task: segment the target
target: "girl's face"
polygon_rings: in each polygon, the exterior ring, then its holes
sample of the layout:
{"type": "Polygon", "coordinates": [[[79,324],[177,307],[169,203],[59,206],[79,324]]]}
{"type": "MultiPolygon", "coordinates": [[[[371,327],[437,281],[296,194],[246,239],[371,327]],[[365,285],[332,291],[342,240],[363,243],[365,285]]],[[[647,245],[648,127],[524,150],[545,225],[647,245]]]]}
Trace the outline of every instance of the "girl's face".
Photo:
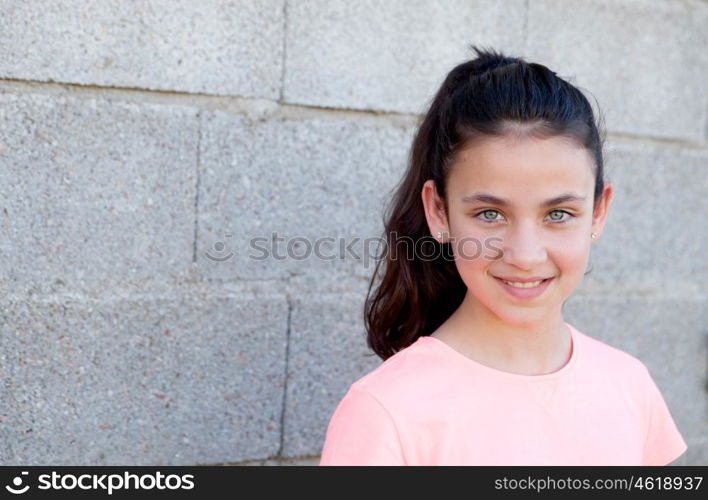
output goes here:
{"type": "Polygon", "coordinates": [[[426,181],[422,194],[428,224],[432,234],[443,233],[442,241],[450,241],[458,271],[468,290],[468,298],[508,324],[528,326],[539,323],[560,312],[561,306],[580,282],[586,270],[591,242],[598,240],[603,228],[612,191],[610,183],[605,184],[602,201],[593,212],[594,168],[590,153],[567,139],[555,137],[546,139],[529,138],[523,139],[497,138],[481,139],[459,152],[451,169],[447,183],[448,215],[436,192],[432,180],[426,181]],[[502,278],[513,281],[545,280],[539,287],[519,288],[505,284],[502,278]],[[591,240],[591,232],[598,234],[591,240]]]}

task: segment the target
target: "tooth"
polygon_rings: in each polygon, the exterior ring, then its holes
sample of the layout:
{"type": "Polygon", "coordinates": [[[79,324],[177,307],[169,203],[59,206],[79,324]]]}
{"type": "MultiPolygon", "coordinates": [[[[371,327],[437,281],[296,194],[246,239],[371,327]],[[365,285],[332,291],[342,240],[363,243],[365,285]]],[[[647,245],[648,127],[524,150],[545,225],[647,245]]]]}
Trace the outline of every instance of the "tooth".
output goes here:
{"type": "Polygon", "coordinates": [[[543,280],[528,283],[512,282],[506,281],[504,282],[508,284],[511,286],[519,288],[530,288],[535,287],[541,284],[543,280]]]}

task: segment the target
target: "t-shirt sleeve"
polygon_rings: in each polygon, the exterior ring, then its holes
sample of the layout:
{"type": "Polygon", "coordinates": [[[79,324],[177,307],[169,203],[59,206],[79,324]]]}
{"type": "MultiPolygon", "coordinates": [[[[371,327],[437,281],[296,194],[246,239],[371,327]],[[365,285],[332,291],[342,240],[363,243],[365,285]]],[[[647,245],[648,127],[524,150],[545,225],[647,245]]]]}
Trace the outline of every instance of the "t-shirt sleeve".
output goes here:
{"type": "Polygon", "coordinates": [[[678,430],[662,395],[647,369],[645,376],[645,387],[648,428],[645,440],[643,458],[643,465],[653,466],[657,465],[668,465],[684,453],[687,449],[687,445],[678,430]]]}
{"type": "Polygon", "coordinates": [[[351,386],[333,413],[328,426],[319,466],[343,465],[405,465],[397,428],[390,414],[373,395],[366,390],[351,386]]]}

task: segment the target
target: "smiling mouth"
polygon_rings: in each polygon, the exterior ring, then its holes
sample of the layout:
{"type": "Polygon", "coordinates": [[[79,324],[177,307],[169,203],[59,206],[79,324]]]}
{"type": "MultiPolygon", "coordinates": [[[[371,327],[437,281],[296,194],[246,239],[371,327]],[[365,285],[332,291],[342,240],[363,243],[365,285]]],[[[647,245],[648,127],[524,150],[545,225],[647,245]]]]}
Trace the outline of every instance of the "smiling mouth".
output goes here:
{"type": "Polygon", "coordinates": [[[496,279],[511,287],[522,289],[526,289],[533,288],[537,287],[554,278],[555,277],[544,278],[540,278],[533,281],[524,280],[524,281],[509,280],[498,276],[492,276],[496,279]]]}
{"type": "Polygon", "coordinates": [[[524,289],[537,287],[549,279],[545,279],[532,282],[513,282],[501,279],[501,281],[510,286],[517,288],[524,289]]]}
{"type": "Polygon", "coordinates": [[[530,282],[519,282],[509,281],[495,276],[494,278],[496,279],[506,292],[517,299],[526,300],[534,299],[543,294],[550,285],[550,283],[555,277],[547,278],[530,282]]]}

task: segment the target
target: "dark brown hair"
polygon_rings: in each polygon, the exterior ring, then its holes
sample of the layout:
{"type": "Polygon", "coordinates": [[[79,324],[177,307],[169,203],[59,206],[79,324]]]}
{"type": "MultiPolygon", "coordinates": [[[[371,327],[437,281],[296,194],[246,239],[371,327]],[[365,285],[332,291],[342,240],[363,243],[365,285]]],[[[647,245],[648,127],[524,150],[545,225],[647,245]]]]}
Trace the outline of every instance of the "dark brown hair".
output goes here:
{"type": "Polygon", "coordinates": [[[410,151],[407,168],[384,214],[384,239],[387,243],[387,251],[377,262],[369,287],[364,310],[368,347],[384,360],[413,343],[418,337],[431,334],[457,309],[467,290],[450,255],[435,259],[401,258],[394,251],[402,238],[415,242],[430,240],[430,244],[449,247],[449,243],[440,243],[430,236],[421,196],[424,183],[431,178],[447,212],[446,182],[450,167],[457,152],[478,138],[514,135],[540,137],[563,136],[586,148],[593,158],[595,170],[594,206],[599,205],[604,185],[602,148],[604,140],[588,100],[579,90],[545,66],[515,57],[508,57],[497,51],[471,46],[477,57],[458,65],[450,71],[432,101],[419,126],[410,151]],[[381,280],[372,296],[373,285],[378,276],[381,280]]]}

